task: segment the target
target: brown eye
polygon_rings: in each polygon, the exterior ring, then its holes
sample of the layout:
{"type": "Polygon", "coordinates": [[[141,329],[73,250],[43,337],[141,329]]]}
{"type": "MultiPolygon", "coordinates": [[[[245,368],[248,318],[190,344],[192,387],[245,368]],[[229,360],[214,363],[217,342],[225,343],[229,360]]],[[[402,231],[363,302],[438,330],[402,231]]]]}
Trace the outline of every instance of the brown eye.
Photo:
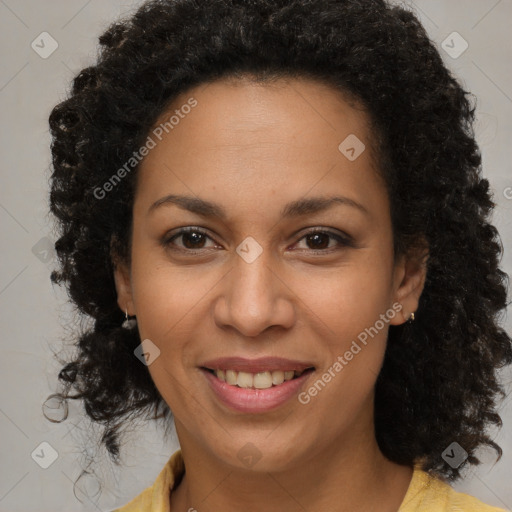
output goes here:
{"type": "Polygon", "coordinates": [[[309,248],[317,250],[322,249],[328,248],[331,237],[325,233],[314,233],[306,236],[305,238],[309,244],[309,248]]]}
{"type": "Polygon", "coordinates": [[[195,249],[200,248],[204,245],[205,237],[202,233],[196,232],[186,232],[181,234],[182,240],[184,246],[190,249],[195,249]]]}
{"type": "Polygon", "coordinates": [[[339,248],[348,246],[353,247],[354,245],[350,237],[340,235],[340,234],[329,231],[319,229],[317,230],[311,231],[301,238],[299,241],[305,240],[306,248],[314,252],[330,252],[339,248]],[[335,242],[333,245],[329,246],[331,241],[335,242]]]}
{"type": "Polygon", "coordinates": [[[206,239],[211,239],[202,229],[192,227],[182,229],[170,237],[165,237],[162,241],[163,246],[167,248],[192,252],[203,249],[207,249],[210,247],[205,247],[206,239]],[[181,244],[176,244],[175,241],[181,238],[181,244]]]}

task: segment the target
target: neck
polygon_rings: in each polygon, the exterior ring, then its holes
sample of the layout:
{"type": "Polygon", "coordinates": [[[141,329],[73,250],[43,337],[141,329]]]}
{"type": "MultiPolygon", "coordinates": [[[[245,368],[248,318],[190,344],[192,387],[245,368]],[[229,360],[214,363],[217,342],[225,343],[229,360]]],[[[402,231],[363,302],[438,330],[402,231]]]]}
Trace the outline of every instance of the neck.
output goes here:
{"type": "Polygon", "coordinates": [[[294,461],[293,467],[278,471],[257,471],[257,464],[251,469],[245,469],[226,463],[209,450],[195,443],[194,439],[183,433],[182,425],[175,421],[185,464],[186,472],[180,484],[171,494],[171,512],[194,510],[235,512],[242,509],[247,512],[281,512],[285,510],[292,512],[303,512],[307,510],[334,510],[341,512],[376,510],[383,512],[395,512],[399,509],[411,480],[413,468],[392,463],[381,452],[376,441],[373,429],[365,436],[346,436],[345,442],[339,438],[336,442],[326,444],[322,449],[302,452],[297,449],[300,454],[294,461]]]}

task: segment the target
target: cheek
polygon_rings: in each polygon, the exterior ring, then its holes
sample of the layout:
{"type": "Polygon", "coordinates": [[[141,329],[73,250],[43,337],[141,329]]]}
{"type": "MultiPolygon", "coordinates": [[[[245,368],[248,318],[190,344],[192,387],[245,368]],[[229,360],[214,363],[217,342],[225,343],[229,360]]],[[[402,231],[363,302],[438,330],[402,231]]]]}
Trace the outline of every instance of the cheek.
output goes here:
{"type": "Polygon", "coordinates": [[[152,379],[169,406],[180,409],[181,397],[186,395],[185,383],[190,381],[191,375],[187,369],[194,364],[193,341],[199,336],[194,336],[199,320],[206,318],[204,297],[209,289],[195,279],[190,279],[190,272],[186,275],[178,269],[163,265],[152,266],[149,258],[143,260],[145,265],[133,265],[133,273],[138,327],[141,340],[149,339],[156,347],[157,359],[148,366],[152,379]]]}
{"type": "Polygon", "coordinates": [[[203,306],[208,293],[215,284],[215,276],[207,272],[195,272],[192,268],[174,266],[148,252],[143,254],[138,258],[134,257],[133,266],[134,295],[139,327],[142,336],[163,342],[170,338],[180,339],[175,332],[191,321],[192,317],[196,316],[203,306]]]}
{"type": "Polygon", "coordinates": [[[323,367],[319,369],[317,377],[304,392],[301,403],[312,406],[311,413],[331,418],[330,427],[336,428],[356,417],[369,406],[377,378],[383,363],[386,347],[389,322],[395,315],[395,310],[389,305],[385,287],[379,287],[368,275],[362,277],[354,272],[344,278],[340,278],[330,283],[329,292],[318,296],[315,308],[321,319],[316,328],[316,342],[324,352],[325,356],[323,367]],[[331,415],[332,409],[337,411],[336,418],[331,415]]]}
{"type": "Polygon", "coordinates": [[[322,275],[317,274],[301,282],[297,279],[294,288],[304,301],[323,321],[326,327],[331,330],[331,337],[335,337],[340,340],[354,339],[361,331],[372,326],[391,306],[390,301],[392,294],[391,284],[392,278],[390,260],[381,256],[376,250],[360,250],[347,264],[322,275]]]}
{"type": "Polygon", "coordinates": [[[182,410],[195,408],[195,402],[189,394],[193,384],[191,368],[195,361],[194,346],[198,339],[197,332],[198,321],[206,317],[204,296],[207,290],[197,279],[190,279],[190,272],[186,273],[167,265],[151,265],[151,259],[143,259],[144,264],[139,266],[133,265],[138,329],[142,340],[149,339],[157,347],[158,358],[147,367],[152,379],[165,401],[178,416],[182,410]]]}
{"type": "Polygon", "coordinates": [[[309,288],[305,284],[301,293],[308,298],[306,303],[319,319],[317,323],[318,336],[328,354],[323,371],[329,373],[325,377],[335,396],[342,395],[346,399],[351,400],[370,392],[378,375],[383,361],[390,322],[397,314],[390,301],[391,287],[390,259],[379,257],[378,252],[370,250],[359,254],[358,260],[351,265],[340,268],[329,277],[311,282],[309,288]]]}

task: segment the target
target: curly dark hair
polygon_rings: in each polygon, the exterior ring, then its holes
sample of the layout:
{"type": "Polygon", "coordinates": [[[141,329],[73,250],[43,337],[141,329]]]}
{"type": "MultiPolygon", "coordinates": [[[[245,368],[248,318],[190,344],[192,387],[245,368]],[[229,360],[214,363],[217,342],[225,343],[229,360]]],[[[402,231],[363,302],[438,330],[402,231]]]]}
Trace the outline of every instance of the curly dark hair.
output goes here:
{"type": "Polygon", "coordinates": [[[512,363],[512,340],[499,325],[500,313],[507,305],[508,277],[499,267],[503,246],[490,217],[494,206],[488,180],[481,178],[481,155],[474,136],[474,99],[450,72],[415,14],[382,0],[159,0],[145,3],[133,15],[111,25],[99,39],[100,49],[96,64],[79,72],[66,99],[54,107],[49,119],[52,137],[52,165],[50,208],[58,222],[59,238],[55,244],[59,267],[50,276],[54,283],[64,283],[78,312],[94,319],[94,325],[76,335],[77,356],[58,373],[63,389],[52,397],[82,400],[87,416],[106,427],[101,440],[113,460],[119,464],[119,437],[126,422],[147,413],[150,419],[169,419],[172,413],[155,386],[146,367],[133,354],[141,340],[137,331],[120,328],[125,314],[118,307],[113,271],[116,259],[130,263],[132,213],[137,167],[117,184],[106,199],[100,200],[94,192],[141,147],[157,119],[179,93],[220,78],[249,76],[260,81],[290,77],[308,77],[329,84],[364,105],[371,117],[379,165],[389,193],[395,255],[406,254],[427,240],[429,248],[427,275],[415,322],[390,327],[385,359],[375,387],[375,422],[377,442],[385,456],[398,464],[417,464],[441,478],[453,482],[467,464],[481,464],[474,452],[483,444],[494,448],[501,459],[502,449],[487,435],[489,425],[503,426],[497,410],[497,395],[505,396],[496,370],[512,363]],[[445,463],[440,455],[455,440],[468,452],[468,459],[457,469],[445,463]]]}

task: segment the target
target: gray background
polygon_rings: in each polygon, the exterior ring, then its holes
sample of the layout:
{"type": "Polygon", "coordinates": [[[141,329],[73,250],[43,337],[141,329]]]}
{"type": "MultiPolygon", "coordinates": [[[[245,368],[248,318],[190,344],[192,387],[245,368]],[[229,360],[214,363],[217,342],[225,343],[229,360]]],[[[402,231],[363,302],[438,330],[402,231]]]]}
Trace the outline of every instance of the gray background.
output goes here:
{"type": "MultiPolygon", "coordinates": [[[[3,63],[0,71],[1,151],[0,225],[2,234],[0,280],[0,316],[2,339],[0,402],[0,511],[107,511],[124,504],[152,483],[171,454],[178,446],[175,434],[167,441],[162,441],[162,432],[150,423],[144,422],[129,434],[122,455],[124,466],[117,469],[93,442],[88,444],[87,454],[95,460],[90,470],[94,472],[73,490],[73,483],[87,462],[82,456],[82,443],[97,430],[82,416],[80,406],[71,403],[68,421],[52,424],[42,416],[41,406],[48,395],[56,390],[56,377],[60,368],[51,351],[59,352],[70,334],[60,324],[68,320],[71,312],[64,291],[50,284],[49,274],[54,265],[52,247],[55,237],[47,210],[47,196],[50,156],[47,118],[53,105],[64,98],[70,81],[80,69],[92,63],[96,54],[97,38],[112,20],[131,11],[141,2],[86,0],[0,0],[0,36],[3,63]],[[57,41],[58,47],[48,58],[42,58],[31,46],[46,30],[57,41]],[[34,461],[49,457],[51,451],[43,442],[49,443],[59,455],[46,470],[34,461]],[[97,477],[105,486],[98,494],[97,477]]],[[[404,3],[417,13],[448,65],[478,100],[477,135],[483,154],[484,172],[491,182],[497,204],[494,221],[500,231],[505,249],[502,267],[509,275],[512,269],[512,177],[510,156],[512,99],[510,24],[512,17],[512,0],[417,0],[404,3]],[[463,41],[452,34],[456,30],[470,46],[456,59],[442,48],[449,44],[451,52],[461,52],[463,41]]],[[[467,473],[465,480],[453,486],[496,506],[512,509],[511,471],[512,467],[512,371],[503,372],[503,381],[508,395],[501,408],[504,428],[490,433],[506,452],[501,461],[493,465],[492,452],[481,452],[484,465],[467,473]]],[[[503,318],[505,328],[511,333],[511,315],[503,318]]],[[[41,52],[51,50],[51,42],[47,38],[41,52]]]]}

